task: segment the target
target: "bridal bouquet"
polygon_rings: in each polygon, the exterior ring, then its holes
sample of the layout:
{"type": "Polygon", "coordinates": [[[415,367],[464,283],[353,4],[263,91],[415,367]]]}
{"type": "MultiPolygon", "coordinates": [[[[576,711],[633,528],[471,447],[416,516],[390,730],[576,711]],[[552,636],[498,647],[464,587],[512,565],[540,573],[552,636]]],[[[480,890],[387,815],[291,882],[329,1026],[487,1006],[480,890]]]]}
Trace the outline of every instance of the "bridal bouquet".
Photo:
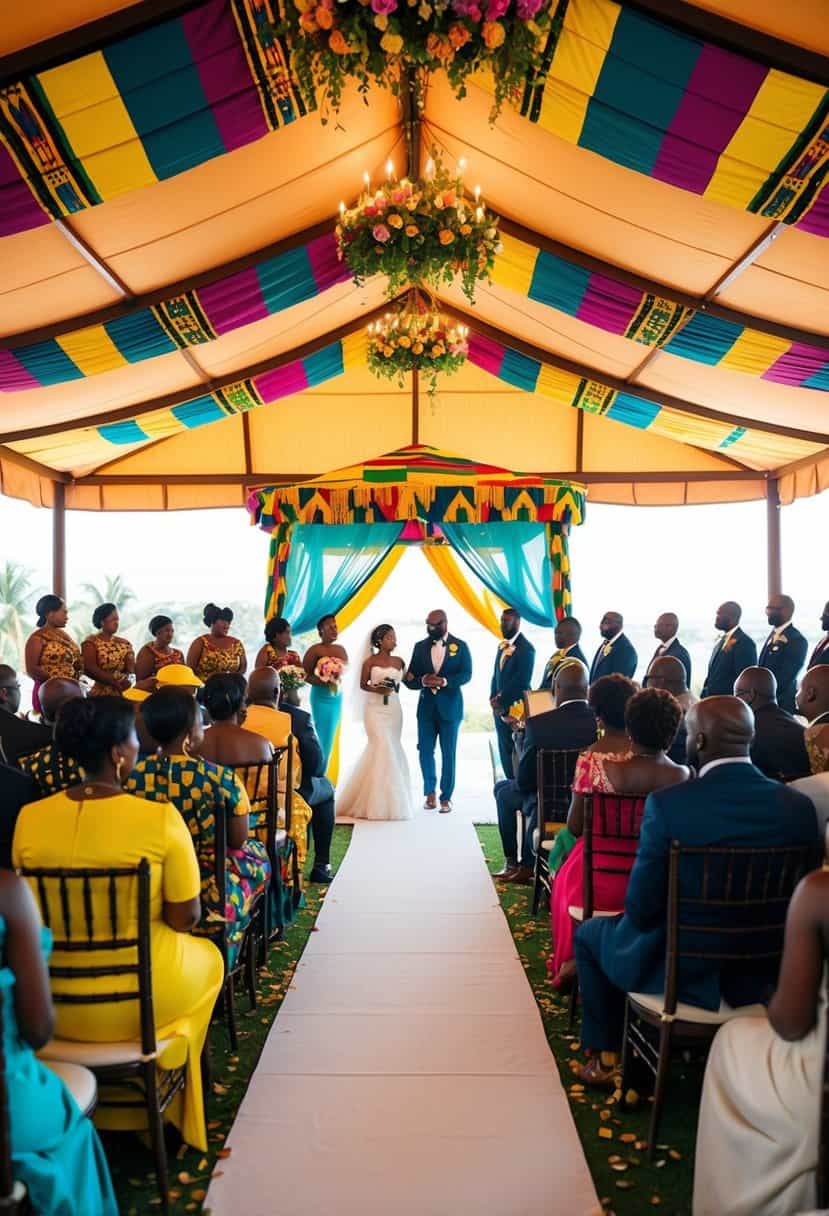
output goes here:
{"type": "Polygon", "coordinates": [[[391,692],[398,693],[400,685],[393,677],[386,677],[379,683],[378,687],[390,690],[383,696],[383,705],[386,706],[389,704],[389,695],[391,692]]]}
{"type": "Polygon", "coordinates": [[[331,695],[336,695],[339,691],[346,664],[343,660],[335,656],[323,656],[316,665],[314,674],[322,683],[328,686],[331,695]]]}
{"type": "Polygon", "coordinates": [[[283,691],[291,691],[296,690],[303,686],[306,682],[306,675],[303,667],[295,664],[286,664],[277,670],[281,687],[283,691]]]}

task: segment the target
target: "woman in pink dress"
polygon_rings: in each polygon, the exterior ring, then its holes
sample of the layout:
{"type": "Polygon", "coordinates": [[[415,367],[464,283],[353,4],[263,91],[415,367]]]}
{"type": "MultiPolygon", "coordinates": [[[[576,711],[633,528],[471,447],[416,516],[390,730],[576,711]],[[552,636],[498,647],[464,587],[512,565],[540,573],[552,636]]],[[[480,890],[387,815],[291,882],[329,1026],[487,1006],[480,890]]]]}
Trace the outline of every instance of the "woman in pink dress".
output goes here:
{"type": "MultiPolygon", "coordinates": [[[[579,839],[555,878],[551,899],[551,919],[553,939],[553,955],[548,965],[555,988],[563,988],[571,984],[575,971],[573,940],[576,926],[567,909],[583,904],[584,860],[583,825],[583,794],[595,793],[640,796],[689,779],[691,770],[672,761],[665,755],[676,735],[682,716],[681,708],[675,698],[664,690],[649,687],[626,700],[623,713],[628,746],[622,751],[597,753],[595,749],[579,758],[573,785],[574,798],[567,825],[579,839]]],[[[628,875],[612,873],[595,873],[594,890],[594,911],[611,911],[623,908],[628,875]]],[[[595,836],[595,849],[601,850],[601,837],[595,836]]],[[[590,693],[606,680],[617,679],[612,676],[598,681],[590,693]]],[[[631,849],[631,867],[635,854],[631,849]]]]}

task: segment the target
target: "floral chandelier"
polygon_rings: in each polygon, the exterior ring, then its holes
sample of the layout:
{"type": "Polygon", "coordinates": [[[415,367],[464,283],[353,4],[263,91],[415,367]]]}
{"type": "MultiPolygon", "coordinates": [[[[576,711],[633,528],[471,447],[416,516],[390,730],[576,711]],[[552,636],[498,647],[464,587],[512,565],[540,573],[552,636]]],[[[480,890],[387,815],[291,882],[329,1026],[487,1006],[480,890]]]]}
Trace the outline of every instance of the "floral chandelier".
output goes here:
{"type": "Polygon", "coordinates": [[[417,291],[412,290],[402,306],[388,312],[384,317],[368,326],[368,366],[376,376],[397,380],[400,386],[404,386],[406,373],[413,372],[425,373],[428,378],[428,392],[434,396],[439,374],[453,374],[465,363],[468,352],[468,330],[466,326],[449,322],[438,310],[417,291]]]}

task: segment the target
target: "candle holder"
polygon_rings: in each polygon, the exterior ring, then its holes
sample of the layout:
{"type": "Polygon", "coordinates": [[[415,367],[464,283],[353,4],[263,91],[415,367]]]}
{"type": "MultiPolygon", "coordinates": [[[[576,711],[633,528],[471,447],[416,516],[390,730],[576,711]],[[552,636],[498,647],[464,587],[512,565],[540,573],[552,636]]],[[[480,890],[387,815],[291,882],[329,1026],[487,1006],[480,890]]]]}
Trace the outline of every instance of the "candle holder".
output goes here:
{"type": "Polygon", "coordinates": [[[408,372],[424,373],[430,397],[435,394],[439,375],[455,373],[465,362],[468,354],[468,327],[454,323],[441,315],[434,303],[417,290],[412,289],[403,303],[368,326],[368,366],[377,377],[396,379],[401,388],[408,372]]]}

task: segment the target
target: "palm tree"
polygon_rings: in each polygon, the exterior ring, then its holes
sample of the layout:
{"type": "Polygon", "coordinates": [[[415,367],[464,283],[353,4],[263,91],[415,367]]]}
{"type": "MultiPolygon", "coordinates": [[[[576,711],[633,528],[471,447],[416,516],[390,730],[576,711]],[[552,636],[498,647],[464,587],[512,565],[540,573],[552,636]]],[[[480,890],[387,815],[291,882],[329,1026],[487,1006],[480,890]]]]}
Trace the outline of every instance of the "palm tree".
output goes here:
{"type": "Polygon", "coordinates": [[[136,592],[127,584],[123,575],[119,573],[113,576],[107,574],[103,588],[91,583],[86,583],[82,585],[84,601],[97,605],[103,603],[114,603],[118,608],[122,609],[137,600],[136,592]]]}
{"type": "Polygon", "coordinates": [[[22,664],[25,639],[24,619],[30,614],[30,603],[34,593],[31,580],[32,571],[20,563],[13,561],[6,561],[0,567],[0,660],[19,668],[22,664]]]}

